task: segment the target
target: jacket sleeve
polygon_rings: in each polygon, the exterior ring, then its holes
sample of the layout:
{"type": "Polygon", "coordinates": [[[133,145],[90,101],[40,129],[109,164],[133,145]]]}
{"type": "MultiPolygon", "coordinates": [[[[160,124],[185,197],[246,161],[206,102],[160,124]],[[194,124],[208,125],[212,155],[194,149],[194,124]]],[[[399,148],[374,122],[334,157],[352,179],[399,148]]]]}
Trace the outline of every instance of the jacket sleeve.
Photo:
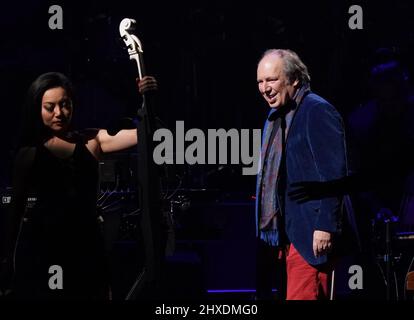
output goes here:
{"type": "MultiPolygon", "coordinates": [[[[342,178],[347,175],[346,151],[344,125],[341,117],[332,105],[325,103],[320,103],[312,106],[309,110],[307,121],[307,137],[310,147],[319,175],[319,179],[324,182],[342,178]]],[[[342,196],[340,195],[322,199],[318,218],[316,219],[315,230],[325,231],[334,233],[338,231],[342,205],[342,196]]]]}

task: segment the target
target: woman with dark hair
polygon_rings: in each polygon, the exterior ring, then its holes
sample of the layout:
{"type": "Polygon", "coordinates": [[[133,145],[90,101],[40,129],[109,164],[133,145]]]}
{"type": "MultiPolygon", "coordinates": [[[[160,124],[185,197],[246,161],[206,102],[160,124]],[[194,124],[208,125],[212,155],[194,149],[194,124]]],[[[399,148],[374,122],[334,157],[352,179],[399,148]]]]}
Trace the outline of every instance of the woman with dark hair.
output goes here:
{"type": "MultiPolygon", "coordinates": [[[[42,115],[47,109],[43,110],[43,105],[40,114],[39,112],[39,107],[41,106],[44,93],[50,89],[60,88],[64,91],[66,99],[65,102],[72,103],[74,92],[73,86],[68,78],[63,74],[55,72],[49,72],[41,75],[33,82],[29,88],[26,99],[25,107],[23,115],[23,123],[21,135],[19,143],[19,147],[35,146],[42,140],[47,138],[48,134],[52,132],[43,121],[42,115]]],[[[68,124],[70,124],[70,118],[69,120],[68,124]]]]}
{"type": "MultiPolygon", "coordinates": [[[[6,253],[2,261],[3,275],[9,273],[4,271],[14,269],[14,280],[11,286],[17,298],[56,299],[107,299],[109,292],[105,259],[98,217],[96,210],[98,183],[98,159],[102,153],[117,151],[131,147],[137,143],[136,129],[124,129],[113,135],[102,129],[91,129],[83,131],[72,131],[71,122],[73,110],[73,89],[69,79],[62,74],[53,72],[43,74],[36,79],[29,88],[26,106],[23,131],[15,162],[13,176],[13,199],[8,221],[6,240],[6,253]],[[33,194],[36,198],[35,204],[31,206],[27,204],[27,197],[33,194]]],[[[139,92],[157,89],[156,80],[150,76],[138,82],[139,92]]]]}

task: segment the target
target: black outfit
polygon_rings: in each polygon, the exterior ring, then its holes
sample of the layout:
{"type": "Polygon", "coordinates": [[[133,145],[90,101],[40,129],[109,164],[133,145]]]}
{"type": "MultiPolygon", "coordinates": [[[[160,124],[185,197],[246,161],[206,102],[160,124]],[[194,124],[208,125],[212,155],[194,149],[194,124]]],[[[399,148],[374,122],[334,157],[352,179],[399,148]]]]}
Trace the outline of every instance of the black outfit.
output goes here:
{"type": "Polygon", "coordinates": [[[106,299],[108,290],[106,263],[101,232],[96,212],[98,177],[98,162],[86,147],[84,141],[79,141],[76,145],[73,153],[69,158],[63,159],[57,157],[43,145],[36,148],[36,152],[29,177],[31,194],[35,195],[37,199],[34,206],[25,212],[16,252],[16,295],[29,298],[62,299],[106,299]],[[49,279],[54,274],[49,274],[49,267],[56,264],[63,269],[63,289],[50,290],[49,285],[49,279]]]}

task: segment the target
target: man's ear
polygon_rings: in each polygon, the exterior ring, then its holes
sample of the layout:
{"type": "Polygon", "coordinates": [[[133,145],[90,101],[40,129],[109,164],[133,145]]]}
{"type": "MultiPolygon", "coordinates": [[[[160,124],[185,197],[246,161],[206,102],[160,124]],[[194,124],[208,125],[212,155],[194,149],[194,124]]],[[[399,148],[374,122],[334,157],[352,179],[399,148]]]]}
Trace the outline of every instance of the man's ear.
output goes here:
{"type": "Polygon", "coordinates": [[[298,79],[294,81],[293,84],[294,87],[297,88],[299,84],[299,80],[298,79]]]}

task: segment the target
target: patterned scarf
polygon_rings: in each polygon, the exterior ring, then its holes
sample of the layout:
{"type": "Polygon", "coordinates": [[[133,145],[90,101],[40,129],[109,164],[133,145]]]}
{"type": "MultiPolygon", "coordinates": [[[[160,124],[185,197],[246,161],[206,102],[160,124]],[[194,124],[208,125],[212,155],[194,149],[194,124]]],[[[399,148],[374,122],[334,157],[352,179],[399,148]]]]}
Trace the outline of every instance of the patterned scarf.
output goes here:
{"type": "Polygon", "coordinates": [[[280,239],[279,230],[280,232],[280,219],[277,218],[283,214],[283,203],[279,203],[279,198],[282,202],[283,199],[278,197],[278,188],[283,188],[283,183],[281,180],[281,175],[279,171],[283,170],[282,161],[283,163],[282,155],[284,151],[286,138],[297,108],[305,95],[310,91],[310,86],[307,84],[301,87],[295,94],[290,103],[277,109],[272,109],[269,114],[265,127],[261,155],[261,162],[263,165],[258,175],[258,181],[260,194],[258,196],[259,201],[258,210],[260,210],[259,219],[259,226],[260,238],[270,245],[279,245],[280,239]],[[283,133],[282,128],[285,128],[283,133]]]}

